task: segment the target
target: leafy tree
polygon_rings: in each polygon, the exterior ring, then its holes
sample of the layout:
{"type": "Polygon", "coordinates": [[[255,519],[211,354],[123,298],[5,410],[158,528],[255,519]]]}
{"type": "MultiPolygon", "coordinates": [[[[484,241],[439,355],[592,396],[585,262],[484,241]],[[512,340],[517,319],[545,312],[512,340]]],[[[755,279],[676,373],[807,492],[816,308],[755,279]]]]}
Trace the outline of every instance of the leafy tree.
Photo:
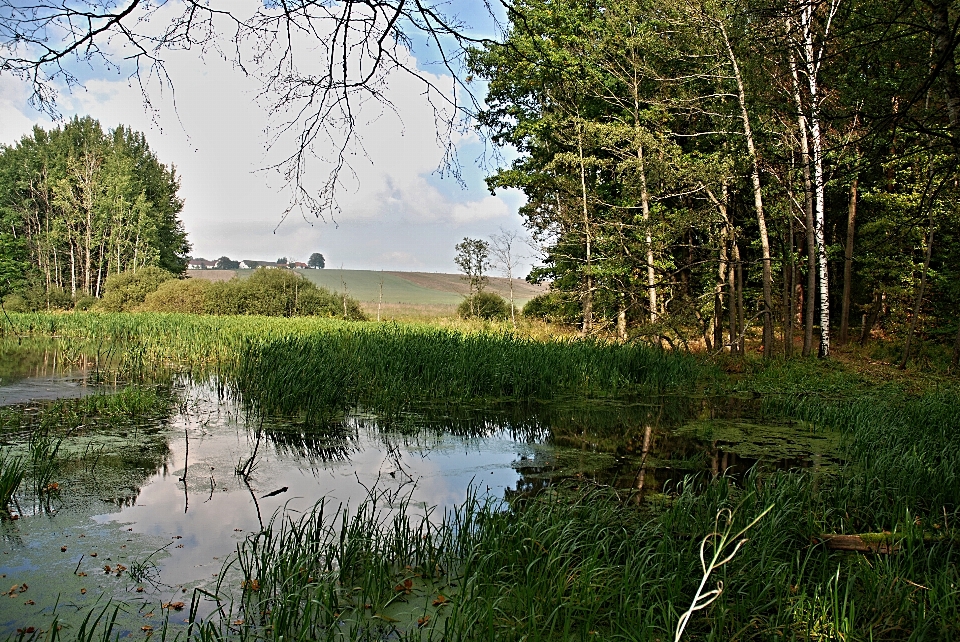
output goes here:
{"type": "Polygon", "coordinates": [[[319,269],[325,268],[325,260],[323,254],[319,253],[314,253],[310,255],[307,263],[310,268],[319,269]]]}
{"type": "Polygon", "coordinates": [[[490,252],[490,244],[482,239],[471,239],[466,237],[455,246],[457,253],[454,260],[464,274],[464,278],[468,283],[471,298],[474,293],[482,292],[486,282],[485,272],[491,267],[489,258],[490,252]]]}
{"type": "Polygon", "coordinates": [[[288,258],[284,256],[277,259],[276,263],[278,264],[276,265],[287,265],[288,263],[288,258]]]}
{"type": "Polygon", "coordinates": [[[176,275],[185,271],[189,246],[179,215],[183,205],[177,194],[179,183],[175,170],[160,163],[142,135],[123,126],[105,133],[96,119],[78,117],[48,132],[38,127],[15,145],[0,147],[0,207],[11,234],[25,244],[26,253],[22,271],[36,273],[46,291],[65,290],[74,298],[84,295],[101,297],[107,276],[154,266],[176,275]]]}
{"type": "Polygon", "coordinates": [[[227,270],[235,270],[240,268],[240,261],[233,260],[226,256],[222,256],[216,260],[216,269],[227,270]]]}
{"type": "Polygon", "coordinates": [[[465,319],[475,317],[489,320],[510,318],[510,312],[508,302],[501,296],[494,292],[480,291],[467,298],[459,304],[457,310],[458,316],[465,319]]]}

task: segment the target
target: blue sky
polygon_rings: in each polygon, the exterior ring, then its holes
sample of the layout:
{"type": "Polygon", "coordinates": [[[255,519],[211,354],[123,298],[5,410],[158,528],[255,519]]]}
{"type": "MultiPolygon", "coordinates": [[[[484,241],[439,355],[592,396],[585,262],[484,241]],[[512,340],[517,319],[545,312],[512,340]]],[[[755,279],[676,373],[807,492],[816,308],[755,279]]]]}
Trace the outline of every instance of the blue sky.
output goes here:
{"type": "MultiPolygon", "coordinates": [[[[281,222],[281,215],[289,200],[282,177],[261,170],[290,149],[285,140],[266,153],[264,131],[272,122],[255,99],[259,85],[213,53],[200,59],[196,52],[171,52],[165,58],[176,96],[154,79],[147,84],[154,110],[145,109],[141,90],[115,69],[77,69],[85,86],[61,94],[59,104],[65,118],[75,114],[95,116],[107,128],[123,123],[143,131],[161,160],[178,166],[185,205],[182,217],[197,257],[272,260],[282,256],[304,261],[313,251],[323,252],[329,267],[455,272],[454,245],[465,236],[486,238],[502,229],[523,230],[517,210],[524,200],[520,193],[489,194],[483,181],[486,170],[476,163],[484,144],[471,132],[456,139],[466,187],[440,175],[442,151],[436,142],[435,125],[420,81],[399,73],[390,77],[386,92],[397,113],[366,107],[357,129],[369,159],[360,154],[351,157],[352,166],[337,197],[342,210],[331,223],[293,213],[281,222]]],[[[26,105],[28,89],[9,76],[0,76],[0,143],[13,144],[35,124],[50,127],[51,121],[26,105]]],[[[448,2],[445,8],[484,36],[494,35],[493,24],[481,1],[448,2]]],[[[413,42],[415,65],[443,85],[445,71],[431,62],[438,57],[423,39],[413,42]]],[[[315,164],[306,181],[318,186],[327,173],[315,164]]]]}

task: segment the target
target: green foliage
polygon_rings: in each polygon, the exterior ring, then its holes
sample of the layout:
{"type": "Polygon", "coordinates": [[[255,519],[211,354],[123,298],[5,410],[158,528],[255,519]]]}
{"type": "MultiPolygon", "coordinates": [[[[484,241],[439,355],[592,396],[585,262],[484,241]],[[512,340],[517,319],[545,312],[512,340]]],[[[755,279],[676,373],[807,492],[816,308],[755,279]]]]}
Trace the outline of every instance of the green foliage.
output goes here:
{"type": "Polygon", "coordinates": [[[92,309],[98,302],[97,298],[90,296],[81,296],[75,301],[74,305],[74,309],[80,311],[84,311],[92,309]]]}
{"type": "Polygon", "coordinates": [[[178,198],[179,180],[174,169],[161,164],[142,135],[122,125],[105,133],[99,122],[89,117],[77,117],[47,132],[39,127],[14,145],[0,148],[0,289],[32,273],[44,275],[39,282],[44,289],[58,289],[90,296],[100,296],[107,275],[154,266],[176,274],[184,271],[189,244],[179,216],[183,202],[178,198]]]}
{"type": "Polygon", "coordinates": [[[138,309],[143,311],[187,313],[192,314],[203,314],[209,311],[210,305],[208,298],[212,284],[208,280],[187,278],[164,281],[157,290],[148,294],[138,309]]]}
{"type": "Polygon", "coordinates": [[[525,304],[522,312],[523,316],[556,323],[574,324],[578,322],[580,314],[580,304],[568,294],[564,292],[551,291],[535,297],[525,304]]]}
{"type": "Polygon", "coordinates": [[[26,468],[21,458],[12,455],[4,449],[0,448],[0,513],[8,511],[9,505],[20,486],[26,473],[26,468]]]}
{"type": "MultiPolygon", "coordinates": [[[[317,286],[291,270],[259,268],[247,278],[238,278],[214,283],[201,279],[168,280],[143,298],[142,305],[123,308],[155,312],[170,312],[196,314],[273,316],[278,317],[311,316],[336,317],[363,321],[365,317],[358,301],[317,286]]],[[[112,301],[109,291],[103,302],[112,301]]]]}
{"type": "Polygon", "coordinates": [[[459,304],[457,308],[457,313],[460,318],[478,318],[491,320],[509,318],[510,314],[508,302],[496,292],[482,291],[472,295],[459,304]]]}
{"type": "Polygon", "coordinates": [[[364,320],[365,316],[358,302],[341,294],[333,293],[317,286],[291,270],[258,268],[246,279],[235,278],[229,281],[214,283],[204,290],[207,302],[206,311],[212,314],[254,315],[291,317],[296,316],[320,316],[344,318],[354,320],[364,320]]]}
{"type": "Polygon", "coordinates": [[[322,253],[314,253],[310,255],[307,263],[309,267],[317,269],[321,269],[325,268],[325,259],[322,253]]]}
{"type": "Polygon", "coordinates": [[[471,298],[474,294],[481,292],[486,284],[485,272],[492,266],[489,259],[490,249],[489,243],[480,239],[471,239],[466,237],[454,247],[457,253],[454,260],[464,274],[463,278],[469,282],[471,298]]]}
{"type": "Polygon", "coordinates": [[[4,309],[8,312],[25,313],[33,311],[33,309],[28,300],[21,294],[15,293],[8,295],[2,299],[4,309]]]}
{"type": "Polygon", "coordinates": [[[216,269],[227,270],[235,270],[240,268],[240,261],[233,260],[226,256],[222,256],[216,260],[216,269]]]}
{"type": "Polygon", "coordinates": [[[99,310],[110,312],[131,311],[141,305],[149,294],[155,292],[163,283],[176,278],[174,274],[157,267],[149,266],[139,270],[110,275],[105,282],[105,294],[97,306],[99,310]]]}

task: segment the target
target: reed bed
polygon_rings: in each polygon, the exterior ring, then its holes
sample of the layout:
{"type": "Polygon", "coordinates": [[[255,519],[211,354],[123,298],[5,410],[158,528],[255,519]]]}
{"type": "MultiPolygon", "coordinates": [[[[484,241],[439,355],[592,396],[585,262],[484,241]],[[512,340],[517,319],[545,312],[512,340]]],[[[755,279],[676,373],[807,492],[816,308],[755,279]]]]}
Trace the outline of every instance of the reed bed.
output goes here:
{"type": "Polygon", "coordinates": [[[701,371],[696,360],[689,355],[666,352],[640,345],[618,345],[589,340],[536,341],[507,334],[464,333],[428,327],[389,324],[373,326],[336,326],[322,332],[245,344],[236,379],[238,390],[259,409],[267,412],[322,417],[330,410],[340,410],[360,404],[380,410],[406,409],[412,401],[457,403],[480,399],[532,400],[559,397],[609,397],[692,386],[701,371]]]}
{"type": "Polygon", "coordinates": [[[603,398],[672,391],[678,400],[701,385],[718,393],[757,396],[767,415],[805,421],[841,432],[846,463],[839,473],[816,476],[804,472],[750,473],[744,480],[691,478],[647,501],[600,486],[563,487],[504,504],[473,495],[446,516],[422,515],[407,502],[381,495],[352,510],[323,503],[300,519],[278,514],[268,527],[244,540],[221,577],[222,615],[194,625],[189,635],[200,639],[401,640],[670,640],[701,579],[699,548],[721,511],[735,508],[738,528],[770,508],[733,561],[716,572],[724,587],[716,602],[692,616],[684,640],[864,640],[960,640],[960,391],[951,385],[916,391],[897,384],[877,385],[836,365],[803,363],[737,364],[743,374],[728,379],[689,355],[583,340],[536,341],[511,334],[310,319],[214,318],[157,314],[14,315],[6,335],[55,336],[67,350],[117,354],[132,377],[155,368],[183,367],[193,373],[218,372],[257,411],[319,419],[358,405],[393,412],[420,405],[463,407],[475,402],[603,398]],[[831,550],[824,544],[824,533],[874,533],[897,543],[895,553],[865,555],[831,550]]]}
{"type": "Polygon", "coordinates": [[[704,369],[695,357],[635,344],[622,345],[587,339],[534,340],[505,332],[466,331],[411,324],[348,322],[316,318],[220,317],[154,313],[11,315],[13,325],[3,325],[6,336],[56,336],[67,351],[92,353],[134,381],[163,368],[184,368],[196,374],[215,371],[257,408],[270,412],[324,416],[361,403],[375,408],[398,409],[412,402],[460,401],[476,399],[545,399],[561,396],[610,396],[639,392],[657,392],[694,383],[704,369]]]}
{"type": "Polygon", "coordinates": [[[809,476],[782,472],[763,479],[753,474],[739,487],[726,477],[704,486],[691,478],[659,505],[639,507],[608,489],[567,487],[509,506],[473,495],[441,520],[415,513],[407,503],[388,505],[375,498],[352,511],[322,503],[300,519],[276,516],[267,528],[238,545],[237,565],[244,592],[223,617],[202,624],[194,632],[200,639],[401,640],[670,640],[701,579],[699,551],[702,539],[715,530],[719,511],[736,508],[733,528],[744,527],[771,505],[731,563],[716,572],[724,588],[716,602],[690,620],[684,640],[900,640],[955,639],[960,633],[955,547],[949,539],[931,541],[918,526],[904,521],[896,533],[903,554],[866,558],[831,551],[816,542],[824,526],[824,511],[832,511],[817,500],[809,476]]]}

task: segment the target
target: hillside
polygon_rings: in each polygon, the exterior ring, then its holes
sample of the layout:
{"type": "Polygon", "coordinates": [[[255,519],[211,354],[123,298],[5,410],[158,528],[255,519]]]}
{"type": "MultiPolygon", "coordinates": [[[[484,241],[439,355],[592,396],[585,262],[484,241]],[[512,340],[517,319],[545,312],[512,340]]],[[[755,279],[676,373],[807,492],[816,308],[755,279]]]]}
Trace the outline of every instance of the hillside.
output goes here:
{"type": "MultiPolygon", "coordinates": [[[[385,304],[434,305],[449,306],[459,304],[468,292],[468,286],[458,274],[415,272],[384,272],[369,270],[322,269],[318,270],[296,270],[302,275],[318,285],[331,290],[341,291],[345,288],[349,295],[363,302],[378,302],[382,283],[382,299],[385,304]]],[[[517,305],[521,306],[535,296],[546,291],[546,287],[532,285],[520,279],[514,279],[514,295],[517,305]]],[[[242,278],[250,274],[252,270],[192,270],[187,274],[193,278],[202,278],[210,280],[227,280],[236,275],[242,278]]],[[[509,299],[509,280],[499,277],[490,277],[488,288],[509,299]]]]}

